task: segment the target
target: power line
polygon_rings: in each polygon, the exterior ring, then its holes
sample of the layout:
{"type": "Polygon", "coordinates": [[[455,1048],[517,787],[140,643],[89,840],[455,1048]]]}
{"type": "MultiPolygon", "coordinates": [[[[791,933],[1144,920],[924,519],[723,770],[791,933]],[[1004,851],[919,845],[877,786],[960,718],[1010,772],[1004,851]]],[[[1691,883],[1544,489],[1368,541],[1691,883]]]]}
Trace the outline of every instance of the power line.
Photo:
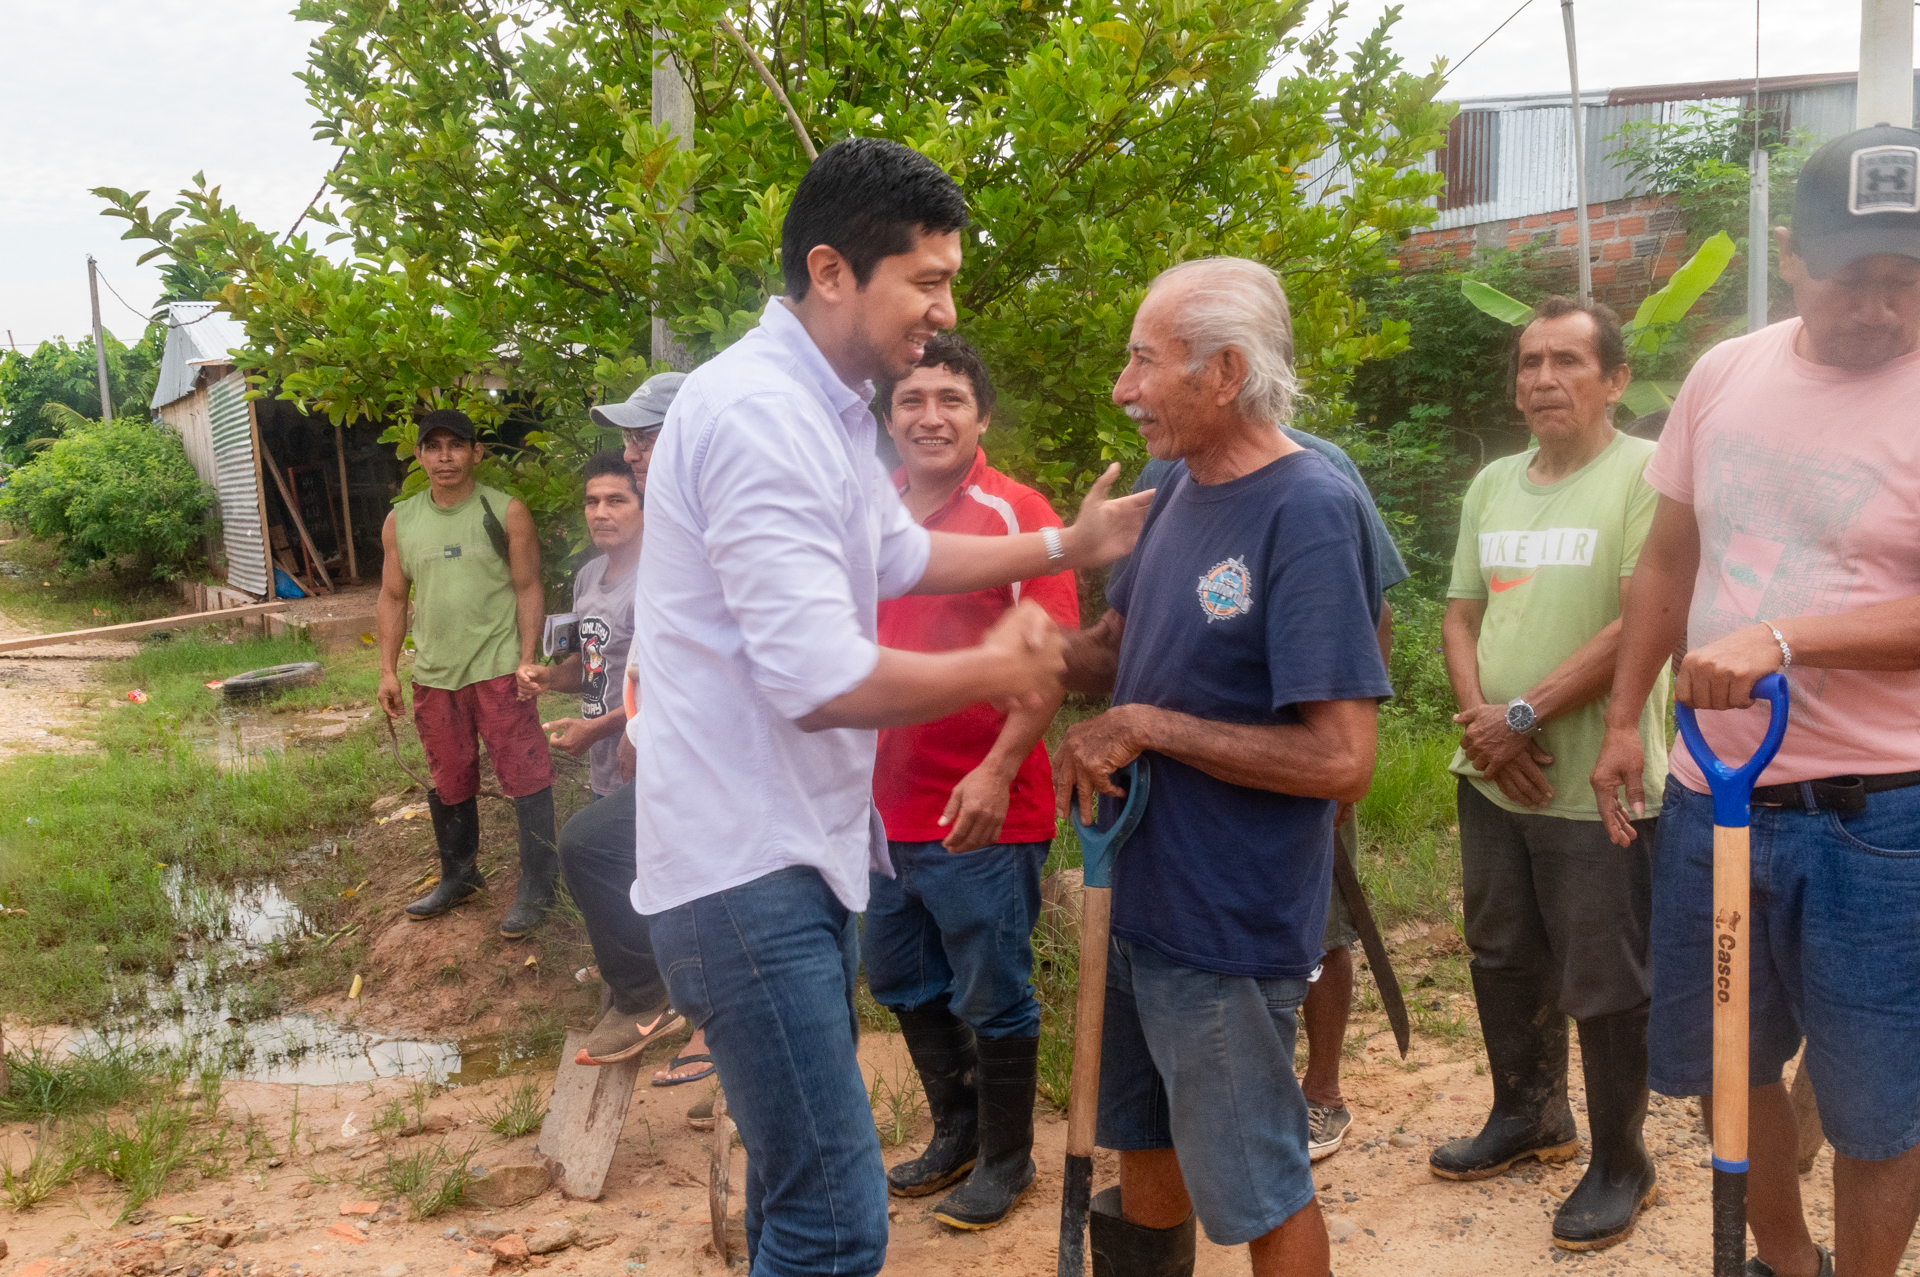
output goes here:
{"type": "MultiPolygon", "coordinates": [[[[149,323],[154,322],[149,315],[139,311],[121,297],[102,272],[96,272],[101,281],[105,283],[114,297],[131,312],[144,321],[149,323]]],[[[200,317],[178,325],[169,321],[164,325],[169,329],[182,328],[196,324],[208,318],[217,311],[213,308],[200,317]]]]}
{"type": "Polygon", "coordinates": [[[1450,65],[1449,76],[1454,73],[1463,65],[1532,3],[1532,0],[1523,0],[1519,7],[1457,62],[1450,65]]]}

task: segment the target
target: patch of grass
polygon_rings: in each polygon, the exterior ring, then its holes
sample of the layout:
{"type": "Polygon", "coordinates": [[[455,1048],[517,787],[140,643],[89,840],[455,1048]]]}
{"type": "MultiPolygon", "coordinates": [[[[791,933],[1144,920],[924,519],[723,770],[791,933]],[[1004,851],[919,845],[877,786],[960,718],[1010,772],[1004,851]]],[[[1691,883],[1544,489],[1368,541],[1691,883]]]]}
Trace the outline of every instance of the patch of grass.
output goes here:
{"type": "Polygon", "coordinates": [[[10,1164],[0,1163],[0,1194],[15,1213],[28,1211],[56,1191],[73,1176],[74,1158],[57,1147],[51,1135],[43,1128],[25,1167],[17,1173],[10,1164]]]}
{"type": "Polygon", "coordinates": [[[1033,984],[1041,1009],[1040,1039],[1038,1049],[1038,1092],[1040,1097],[1064,1113],[1069,1105],[1080,954],[1078,945],[1043,921],[1033,935],[1034,957],[1033,984]]]}
{"type": "MultiPolygon", "coordinates": [[[[355,818],[398,776],[375,718],[336,740],[261,757],[245,772],[223,772],[206,749],[225,706],[203,683],[243,670],[314,657],[313,649],[293,639],[225,641],[185,636],[170,643],[146,644],[139,656],[108,673],[112,688],[142,686],[150,699],[140,706],[116,699],[91,730],[104,749],[95,755],[29,755],[0,764],[0,904],[28,911],[0,928],[0,1005],[35,1020],[98,1016],[116,1001],[115,981],[172,971],[175,931],[216,930],[220,908],[209,902],[183,920],[168,893],[164,866],[183,866],[203,894],[287,860],[355,818]]],[[[371,704],[378,669],[374,653],[357,651],[327,656],[324,681],[261,708],[258,713],[349,703],[371,704]]],[[[326,868],[358,869],[344,850],[326,868]]],[[[264,1011],[269,1000],[264,989],[249,1009],[264,1011]]]]}
{"type": "Polygon", "coordinates": [[[887,1033],[896,1033],[900,1031],[898,1019],[890,1010],[875,1000],[863,974],[856,983],[854,996],[856,1014],[863,1031],[887,1033]]]}
{"type": "Polygon", "coordinates": [[[431,1218],[460,1206],[465,1199],[467,1190],[472,1180],[471,1161],[474,1151],[473,1145],[456,1154],[443,1145],[432,1151],[432,1163],[423,1166],[419,1173],[419,1187],[406,1194],[410,1217],[416,1220],[431,1218]]]}
{"type": "Polygon", "coordinates": [[[0,1098],[0,1119],[41,1121],[85,1115],[143,1095],[150,1088],[153,1061],[135,1048],[118,1041],[58,1058],[38,1047],[15,1048],[7,1054],[9,1088],[0,1098]]]}
{"type": "Polygon", "coordinates": [[[517,1085],[502,1099],[482,1115],[491,1130],[504,1136],[517,1137],[536,1132],[542,1124],[547,1106],[547,1097],[535,1082],[528,1080],[517,1085]]]}
{"type": "Polygon", "coordinates": [[[917,1073],[908,1065],[889,1079],[876,1068],[869,1086],[869,1097],[882,1147],[895,1147],[911,1137],[915,1123],[923,1110],[923,1092],[917,1073]]]}
{"type": "Polygon", "coordinates": [[[224,1125],[209,1136],[196,1131],[191,1105],[174,1102],[152,1103],[125,1119],[104,1118],[81,1126],[74,1137],[75,1163],[80,1168],[97,1171],[123,1186],[127,1194],[115,1222],[116,1226],[163,1189],[169,1177],[181,1169],[215,1175],[226,1168],[222,1157],[227,1135],[224,1125]]]}
{"type": "Polygon", "coordinates": [[[99,627],[171,615],[181,607],[182,600],[176,589],[151,582],[132,584],[117,578],[104,567],[69,577],[60,573],[61,554],[55,547],[16,528],[7,533],[15,539],[0,549],[0,562],[8,570],[0,571],[0,610],[19,623],[38,623],[48,632],[99,627]]]}
{"type": "Polygon", "coordinates": [[[1361,841],[1360,874],[1377,919],[1383,927],[1412,918],[1452,919],[1458,915],[1459,881],[1458,839],[1455,827],[1455,778],[1447,771],[1458,737],[1391,718],[1381,719],[1378,753],[1373,785],[1358,810],[1361,841]]]}

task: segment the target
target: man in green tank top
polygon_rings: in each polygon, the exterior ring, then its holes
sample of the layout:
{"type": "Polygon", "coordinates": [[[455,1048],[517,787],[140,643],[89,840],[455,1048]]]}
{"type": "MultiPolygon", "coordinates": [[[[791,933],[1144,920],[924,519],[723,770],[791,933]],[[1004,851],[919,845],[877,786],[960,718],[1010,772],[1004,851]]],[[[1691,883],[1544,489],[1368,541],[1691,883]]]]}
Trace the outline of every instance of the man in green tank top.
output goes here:
{"type": "Polygon", "coordinates": [[[484,451],[466,414],[444,408],[423,416],[415,455],[429,479],[429,489],[397,505],[383,527],[384,566],[378,609],[381,707],[392,718],[405,712],[398,669],[412,599],[414,721],[427,756],[431,785],[428,798],[440,858],[441,880],[427,896],[406,907],[414,921],[435,917],[466,901],[486,884],[478,869],[478,743],[484,742],[504,793],[514,801],[519,830],[520,876],[516,900],[499,925],[502,936],[516,940],[533,931],[552,902],[557,868],[551,759],[534,698],[522,699],[515,684],[518,670],[535,666],[544,615],[535,527],[524,503],[475,480],[473,470],[484,451]]]}

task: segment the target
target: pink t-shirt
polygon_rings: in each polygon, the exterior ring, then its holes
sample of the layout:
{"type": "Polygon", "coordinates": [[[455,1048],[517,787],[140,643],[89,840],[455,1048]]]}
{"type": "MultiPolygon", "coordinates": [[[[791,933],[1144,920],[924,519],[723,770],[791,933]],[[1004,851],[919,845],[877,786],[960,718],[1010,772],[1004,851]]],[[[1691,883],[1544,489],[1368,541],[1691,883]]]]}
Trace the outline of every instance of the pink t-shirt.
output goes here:
{"type": "MultiPolygon", "coordinates": [[[[1814,364],[1794,351],[1803,323],[1796,318],[1714,347],[1687,377],[1645,477],[1663,495],[1694,506],[1702,552],[1689,619],[1688,646],[1697,649],[1759,620],[1843,613],[1920,593],[1920,351],[1863,372],[1814,364]]],[[[1791,671],[1791,718],[1784,744],[1759,783],[1772,784],[1840,775],[1920,771],[1920,672],[1825,670],[1796,665],[1791,671]]],[[[1769,710],[1763,701],[1746,711],[1701,712],[1702,733],[1722,760],[1736,766],[1752,755],[1763,735],[1769,710]]],[[[1687,748],[1678,745],[1671,755],[1673,774],[1697,793],[1709,788],[1687,748]]]]}

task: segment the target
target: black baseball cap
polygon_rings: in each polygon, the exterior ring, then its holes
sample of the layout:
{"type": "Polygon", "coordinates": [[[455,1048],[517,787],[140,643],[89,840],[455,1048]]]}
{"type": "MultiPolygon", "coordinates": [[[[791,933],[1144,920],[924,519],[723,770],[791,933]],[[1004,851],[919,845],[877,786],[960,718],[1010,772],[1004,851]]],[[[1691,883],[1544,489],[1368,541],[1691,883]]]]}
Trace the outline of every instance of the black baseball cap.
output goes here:
{"type": "Polygon", "coordinates": [[[1866,256],[1889,254],[1920,258],[1920,132],[1883,123],[1849,133],[1822,146],[1806,163],[1796,185],[1792,225],[1793,247],[1815,278],[1825,278],[1866,256]]]}
{"type": "Polygon", "coordinates": [[[463,440],[471,442],[475,439],[475,425],[466,414],[456,409],[439,409],[426,414],[419,419],[417,436],[422,442],[435,430],[444,430],[463,440]]]}

